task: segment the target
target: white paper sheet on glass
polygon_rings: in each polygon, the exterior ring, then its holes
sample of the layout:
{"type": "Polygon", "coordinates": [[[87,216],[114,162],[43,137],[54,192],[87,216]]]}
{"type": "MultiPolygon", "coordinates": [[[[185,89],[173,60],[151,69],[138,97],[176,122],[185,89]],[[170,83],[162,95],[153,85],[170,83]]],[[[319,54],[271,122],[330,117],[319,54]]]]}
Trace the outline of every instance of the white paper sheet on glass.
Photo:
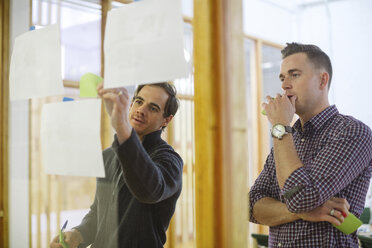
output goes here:
{"type": "Polygon", "coordinates": [[[61,73],[61,58],[60,35],[59,25],[55,24],[44,28],[26,32],[16,38],[14,45],[11,59],[9,81],[10,79],[10,100],[22,100],[37,97],[42,97],[63,94],[63,83],[61,73]]]}
{"type": "Polygon", "coordinates": [[[86,99],[88,100],[73,101],[45,104],[42,111],[41,136],[42,154],[45,171],[48,174],[79,176],[105,177],[101,147],[100,134],[101,99],[86,99]]]}
{"type": "Polygon", "coordinates": [[[183,34],[183,25],[180,0],[147,0],[128,4],[118,9],[111,10],[108,14],[105,35],[104,49],[105,55],[105,88],[109,88],[133,85],[143,83],[151,83],[171,80],[188,76],[188,67],[184,57],[183,34]]]}

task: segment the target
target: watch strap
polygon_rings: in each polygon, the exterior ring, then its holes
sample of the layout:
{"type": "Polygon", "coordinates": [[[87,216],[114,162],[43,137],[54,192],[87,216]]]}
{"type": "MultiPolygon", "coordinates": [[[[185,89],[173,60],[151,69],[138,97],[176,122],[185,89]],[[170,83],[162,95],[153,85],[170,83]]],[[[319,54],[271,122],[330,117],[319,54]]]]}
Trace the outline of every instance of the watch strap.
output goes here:
{"type": "Polygon", "coordinates": [[[284,126],[286,132],[289,133],[293,133],[293,130],[291,126],[284,126]]]}

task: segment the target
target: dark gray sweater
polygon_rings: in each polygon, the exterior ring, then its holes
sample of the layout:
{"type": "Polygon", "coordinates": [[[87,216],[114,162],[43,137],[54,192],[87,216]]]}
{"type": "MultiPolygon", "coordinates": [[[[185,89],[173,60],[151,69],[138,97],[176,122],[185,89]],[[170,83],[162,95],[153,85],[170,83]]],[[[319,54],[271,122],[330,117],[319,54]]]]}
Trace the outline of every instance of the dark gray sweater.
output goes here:
{"type": "Polygon", "coordinates": [[[181,158],[160,136],[162,131],[157,131],[145,136],[142,144],[133,130],[131,137],[119,146],[116,136],[112,146],[103,152],[106,177],[97,179],[97,183],[95,199],[88,214],[84,218],[81,224],[74,228],[80,230],[85,242],[78,247],[85,247],[92,243],[91,248],[151,248],[163,247],[166,240],[166,231],[172,216],[175,210],[176,202],[181,192],[183,163],[181,158]]]}

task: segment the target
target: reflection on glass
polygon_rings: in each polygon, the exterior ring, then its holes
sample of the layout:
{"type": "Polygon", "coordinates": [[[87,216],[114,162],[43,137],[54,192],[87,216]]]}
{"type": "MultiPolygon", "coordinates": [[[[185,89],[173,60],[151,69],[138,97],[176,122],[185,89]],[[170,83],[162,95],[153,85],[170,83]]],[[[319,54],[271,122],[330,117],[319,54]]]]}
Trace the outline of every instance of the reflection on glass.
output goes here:
{"type": "MultiPolygon", "coordinates": [[[[48,247],[51,240],[56,234],[65,220],[69,219],[67,230],[80,223],[82,218],[86,213],[93,200],[95,185],[95,178],[46,175],[41,161],[40,132],[41,111],[43,104],[52,102],[61,101],[60,97],[37,98],[31,101],[30,120],[30,197],[31,247],[48,247]]],[[[79,81],[80,77],[88,71],[100,75],[101,53],[101,32],[100,28],[101,10],[100,5],[87,1],[60,1],[32,0],[32,24],[36,26],[45,26],[58,23],[61,29],[62,75],[65,80],[79,81]]],[[[65,96],[74,98],[80,93],[78,88],[65,88],[65,96]]]]}
{"type": "Polygon", "coordinates": [[[193,67],[193,34],[192,25],[188,23],[184,23],[184,50],[185,58],[189,67],[190,72],[188,77],[175,80],[175,85],[179,94],[184,95],[193,95],[194,93],[194,88],[193,67]]]}
{"type": "Polygon", "coordinates": [[[178,79],[174,81],[180,101],[180,107],[173,121],[174,131],[174,141],[173,148],[180,154],[184,161],[183,178],[183,187],[174,216],[175,227],[173,231],[176,238],[176,247],[186,244],[190,247],[195,247],[195,232],[194,227],[195,215],[194,211],[195,201],[195,181],[194,166],[195,162],[194,141],[194,100],[193,102],[194,88],[193,59],[193,32],[192,25],[188,23],[184,23],[184,54],[190,70],[189,77],[178,79]]]}
{"type": "Polygon", "coordinates": [[[193,17],[193,0],[182,0],[182,11],[183,15],[187,16],[188,17],[193,17]]]}
{"type": "MultiPolygon", "coordinates": [[[[280,50],[281,49],[266,45],[262,45],[262,63],[261,68],[262,66],[263,82],[263,87],[262,102],[267,102],[266,96],[276,97],[274,96],[278,93],[282,94],[283,92],[281,86],[281,82],[279,79],[280,68],[281,62],[281,55],[280,50]]],[[[271,127],[269,124],[269,129],[267,130],[269,134],[268,136],[270,147],[274,145],[271,136],[271,127]]]]}
{"type": "MultiPolygon", "coordinates": [[[[245,74],[246,88],[247,110],[249,111],[252,107],[252,94],[251,90],[252,82],[252,71],[254,71],[254,50],[254,41],[250,39],[244,39],[245,60],[245,74]]],[[[248,114],[248,118],[252,118],[252,115],[248,114]]]]}
{"type": "Polygon", "coordinates": [[[61,28],[62,71],[62,77],[66,80],[79,81],[80,77],[87,72],[91,72],[100,75],[101,48],[101,9],[100,5],[90,2],[79,0],[73,2],[69,1],[60,1],[56,2],[39,0],[33,0],[33,11],[32,15],[33,25],[37,25],[44,26],[52,24],[59,23],[61,28]]]}
{"type": "Polygon", "coordinates": [[[280,49],[271,46],[263,45],[262,48],[262,61],[263,85],[263,90],[262,101],[266,101],[266,96],[270,95],[274,97],[278,93],[282,93],[281,83],[279,79],[280,68],[281,60],[281,56],[280,49]]]}

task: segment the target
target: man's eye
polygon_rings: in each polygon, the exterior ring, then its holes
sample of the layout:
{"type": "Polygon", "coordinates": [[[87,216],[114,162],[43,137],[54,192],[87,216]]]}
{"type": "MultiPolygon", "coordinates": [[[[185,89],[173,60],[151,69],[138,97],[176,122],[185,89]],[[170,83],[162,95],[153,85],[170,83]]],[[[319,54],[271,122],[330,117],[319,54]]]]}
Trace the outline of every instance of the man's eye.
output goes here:
{"type": "Polygon", "coordinates": [[[142,104],[142,101],[138,99],[134,102],[137,104],[142,104]]]}
{"type": "Polygon", "coordinates": [[[152,107],[149,109],[153,112],[157,112],[159,110],[157,108],[153,107],[152,107]]]}
{"type": "Polygon", "coordinates": [[[293,72],[292,77],[296,78],[300,76],[300,74],[298,73],[294,73],[293,72]]]}

